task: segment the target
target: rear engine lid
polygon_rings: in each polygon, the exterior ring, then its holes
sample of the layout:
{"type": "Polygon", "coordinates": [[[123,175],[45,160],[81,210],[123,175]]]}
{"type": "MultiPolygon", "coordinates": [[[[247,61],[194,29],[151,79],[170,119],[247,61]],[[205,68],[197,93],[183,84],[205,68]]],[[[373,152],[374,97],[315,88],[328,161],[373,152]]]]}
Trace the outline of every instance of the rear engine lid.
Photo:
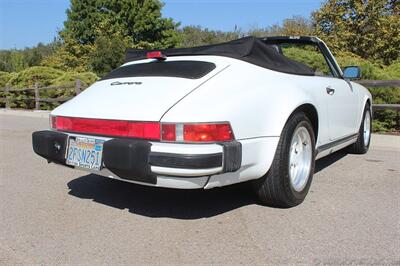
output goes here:
{"type": "Polygon", "coordinates": [[[101,80],[95,83],[76,97],[53,110],[52,115],[60,116],[140,121],[159,121],[165,112],[180,100],[224,69],[229,65],[223,57],[213,56],[180,56],[178,57],[171,57],[163,61],[150,59],[138,61],[126,64],[108,74],[101,80]]]}

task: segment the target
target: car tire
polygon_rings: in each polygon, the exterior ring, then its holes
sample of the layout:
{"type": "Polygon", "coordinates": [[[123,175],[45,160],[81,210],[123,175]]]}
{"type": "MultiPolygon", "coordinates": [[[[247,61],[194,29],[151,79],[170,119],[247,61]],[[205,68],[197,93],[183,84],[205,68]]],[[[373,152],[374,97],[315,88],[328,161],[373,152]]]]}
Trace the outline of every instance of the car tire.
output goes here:
{"type": "Polygon", "coordinates": [[[372,116],[370,106],[368,103],[365,106],[363,113],[363,118],[362,118],[358,136],[357,141],[348,147],[348,151],[349,153],[358,154],[363,154],[367,153],[368,149],[369,149],[371,137],[372,121],[372,116]]]}
{"type": "Polygon", "coordinates": [[[283,129],[275,154],[273,161],[268,172],[262,177],[253,182],[253,186],[260,202],[264,205],[283,208],[289,208],[298,205],[303,202],[309,190],[314,172],[315,162],[315,135],[310,121],[303,111],[291,115],[283,129]]]}

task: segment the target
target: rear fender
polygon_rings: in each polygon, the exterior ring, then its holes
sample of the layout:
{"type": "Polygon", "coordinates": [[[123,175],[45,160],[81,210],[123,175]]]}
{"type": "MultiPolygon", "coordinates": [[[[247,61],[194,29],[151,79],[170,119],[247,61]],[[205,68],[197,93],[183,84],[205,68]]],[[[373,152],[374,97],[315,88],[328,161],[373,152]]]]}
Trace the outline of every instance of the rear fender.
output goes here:
{"type": "Polygon", "coordinates": [[[372,96],[368,89],[361,85],[357,83],[353,82],[351,82],[353,89],[357,90],[358,92],[359,97],[358,98],[360,99],[359,106],[360,106],[358,116],[358,122],[356,126],[358,129],[361,125],[361,122],[363,118],[364,110],[365,107],[368,102],[370,105],[370,111],[373,116],[372,101],[372,96]]]}
{"type": "MultiPolygon", "coordinates": [[[[260,68],[246,63],[242,63],[247,65],[238,67],[239,64],[233,64],[225,71],[221,72],[218,76],[204,84],[197,90],[181,101],[167,112],[162,118],[161,122],[199,122],[230,121],[234,132],[235,137],[237,140],[261,137],[276,137],[280,135],[287,120],[294,110],[304,104],[312,104],[319,111],[319,107],[316,100],[312,98],[312,94],[296,86],[294,76],[260,68]],[[237,76],[243,76],[243,79],[238,79],[237,76]]],[[[299,76],[295,77],[300,79],[305,77],[299,76]]]]}

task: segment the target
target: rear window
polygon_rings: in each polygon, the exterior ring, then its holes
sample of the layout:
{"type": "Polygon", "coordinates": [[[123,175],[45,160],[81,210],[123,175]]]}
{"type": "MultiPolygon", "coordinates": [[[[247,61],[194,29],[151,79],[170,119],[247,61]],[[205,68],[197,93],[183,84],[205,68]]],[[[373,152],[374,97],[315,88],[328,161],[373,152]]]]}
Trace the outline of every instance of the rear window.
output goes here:
{"type": "Polygon", "coordinates": [[[146,77],[150,76],[167,77],[174,77],[192,79],[198,79],[204,76],[216,68],[216,65],[213,63],[201,61],[159,61],[155,62],[134,64],[123,66],[114,70],[104,77],[103,80],[108,79],[130,77],[146,77]]]}

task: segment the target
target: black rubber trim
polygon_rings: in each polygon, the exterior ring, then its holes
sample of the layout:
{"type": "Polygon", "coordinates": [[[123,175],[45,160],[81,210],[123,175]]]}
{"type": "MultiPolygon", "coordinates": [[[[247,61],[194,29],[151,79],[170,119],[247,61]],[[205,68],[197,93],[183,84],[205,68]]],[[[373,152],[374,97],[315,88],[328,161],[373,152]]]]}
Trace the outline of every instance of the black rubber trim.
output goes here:
{"type": "Polygon", "coordinates": [[[242,146],[240,142],[236,141],[230,141],[232,142],[227,142],[219,144],[223,146],[224,156],[224,165],[223,172],[234,172],[240,169],[242,161],[242,146]]]}
{"type": "Polygon", "coordinates": [[[67,147],[67,143],[68,135],[60,132],[53,131],[47,130],[42,131],[37,131],[32,133],[32,144],[34,152],[40,156],[46,159],[50,162],[53,162],[61,164],[65,164],[66,159],[65,158],[66,151],[67,147]]]}
{"type": "Polygon", "coordinates": [[[169,153],[151,152],[149,161],[151,165],[156,166],[173,168],[194,169],[204,169],[220,167],[222,166],[222,160],[223,156],[222,153],[206,154],[179,154],[169,153]]]}
{"type": "Polygon", "coordinates": [[[350,140],[358,138],[358,133],[351,135],[334,141],[323,145],[318,147],[316,152],[317,154],[324,151],[332,148],[339,145],[344,143],[350,140]]]}
{"type": "Polygon", "coordinates": [[[103,143],[103,160],[104,164],[108,169],[119,177],[123,179],[147,183],[156,184],[157,180],[156,175],[152,173],[149,163],[149,156],[152,143],[148,142],[149,141],[130,139],[111,139],[103,143]]]}

